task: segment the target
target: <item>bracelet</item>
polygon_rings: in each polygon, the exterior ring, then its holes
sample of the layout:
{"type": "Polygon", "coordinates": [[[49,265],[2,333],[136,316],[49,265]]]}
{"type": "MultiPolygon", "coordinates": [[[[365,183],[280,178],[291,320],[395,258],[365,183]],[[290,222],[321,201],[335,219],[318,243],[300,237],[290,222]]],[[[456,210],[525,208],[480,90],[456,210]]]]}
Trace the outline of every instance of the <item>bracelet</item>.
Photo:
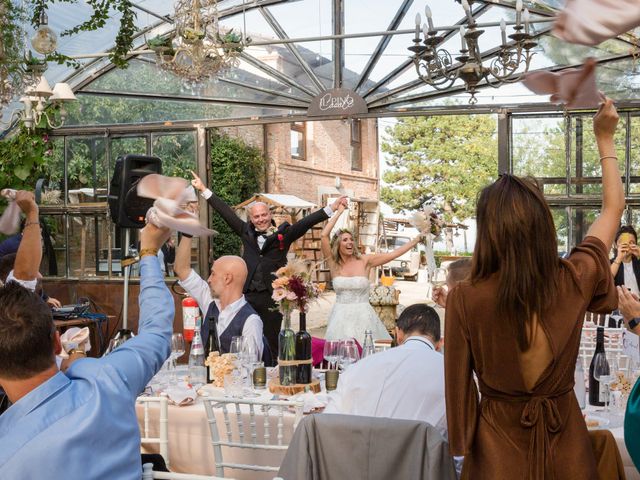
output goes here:
{"type": "Polygon", "coordinates": [[[142,249],[139,254],[139,258],[141,259],[145,256],[146,256],[150,255],[157,256],[158,250],[157,248],[144,248],[146,249],[142,249]]]}
{"type": "Polygon", "coordinates": [[[37,225],[40,226],[40,222],[38,221],[26,221],[23,228],[26,228],[33,225],[37,225]]]}
{"type": "Polygon", "coordinates": [[[71,349],[68,353],[68,355],[77,354],[81,355],[86,357],[86,353],[83,349],[75,348],[73,349],[71,349]]]}
{"type": "Polygon", "coordinates": [[[617,160],[618,160],[618,157],[614,155],[606,155],[608,156],[604,156],[600,157],[600,161],[601,161],[605,159],[611,158],[617,160]]]}

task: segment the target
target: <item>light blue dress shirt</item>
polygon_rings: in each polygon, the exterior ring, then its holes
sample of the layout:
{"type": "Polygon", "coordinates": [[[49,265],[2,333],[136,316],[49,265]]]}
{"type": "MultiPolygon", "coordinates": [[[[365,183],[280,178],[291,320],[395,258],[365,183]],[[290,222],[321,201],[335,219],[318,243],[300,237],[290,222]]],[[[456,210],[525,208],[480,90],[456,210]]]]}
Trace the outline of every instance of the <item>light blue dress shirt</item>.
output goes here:
{"type": "Polygon", "coordinates": [[[141,277],[139,334],[106,357],[98,359],[91,358],[76,360],[64,375],[60,372],[16,402],[0,418],[0,479],[15,480],[69,479],[96,480],[100,479],[137,480],[141,479],[140,435],[135,410],[135,400],[169,355],[174,311],[174,301],[164,282],[157,257],[148,256],[141,259],[141,277]]]}

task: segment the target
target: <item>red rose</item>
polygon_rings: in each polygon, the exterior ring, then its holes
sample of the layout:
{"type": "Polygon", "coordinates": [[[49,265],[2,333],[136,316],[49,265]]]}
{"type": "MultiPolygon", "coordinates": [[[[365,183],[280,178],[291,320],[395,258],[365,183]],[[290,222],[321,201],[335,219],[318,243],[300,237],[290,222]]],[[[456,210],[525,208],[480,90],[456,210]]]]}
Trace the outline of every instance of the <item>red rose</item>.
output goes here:
{"type": "Polygon", "coordinates": [[[282,252],[283,251],[285,247],[284,244],[284,235],[280,233],[278,233],[277,237],[279,241],[279,248],[282,252]]]}

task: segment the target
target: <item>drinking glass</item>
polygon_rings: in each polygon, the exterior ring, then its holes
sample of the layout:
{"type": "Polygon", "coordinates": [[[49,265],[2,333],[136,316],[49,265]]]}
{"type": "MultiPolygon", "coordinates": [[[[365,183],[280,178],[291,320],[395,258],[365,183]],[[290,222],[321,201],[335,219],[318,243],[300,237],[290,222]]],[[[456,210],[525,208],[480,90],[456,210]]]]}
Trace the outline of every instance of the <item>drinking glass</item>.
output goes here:
{"type": "Polygon", "coordinates": [[[260,360],[259,355],[259,351],[255,341],[252,337],[246,337],[242,343],[242,349],[240,355],[241,364],[246,373],[245,387],[246,385],[247,387],[244,392],[247,397],[259,397],[252,389],[253,384],[252,379],[253,370],[260,360]]]}
{"type": "Polygon", "coordinates": [[[336,363],[338,359],[339,351],[339,345],[340,345],[339,341],[335,341],[327,340],[324,345],[323,354],[324,357],[328,363],[328,369],[336,369],[336,363]]]}
{"type": "Polygon", "coordinates": [[[237,359],[240,359],[240,356],[242,351],[243,341],[243,337],[241,336],[233,336],[231,342],[229,352],[229,353],[234,354],[235,354],[237,359]]]}
{"type": "Polygon", "coordinates": [[[599,383],[604,384],[606,388],[605,405],[605,413],[609,413],[609,388],[615,378],[609,361],[605,353],[599,353],[595,355],[593,376],[599,383]]]}
{"type": "Polygon", "coordinates": [[[437,268],[432,272],[431,279],[431,283],[434,288],[439,288],[443,287],[446,283],[447,275],[447,270],[444,268],[437,268]]]}
{"type": "Polygon", "coordinates": [[[341,364],[344,371],[351,365],[359,360],[359,353],[356,345],[350,344],[344,344],[340,354],[341,364]]]}
{"type": "Polygon", "coordinates": [[[171,340],[171,372],[172,370],[171,379],[172,383],[176,383],[177,379],[176,371],[176,367],[177,359],[184,355],[185,351],[185,341],[182,333],[173,333],[171,340]]]}

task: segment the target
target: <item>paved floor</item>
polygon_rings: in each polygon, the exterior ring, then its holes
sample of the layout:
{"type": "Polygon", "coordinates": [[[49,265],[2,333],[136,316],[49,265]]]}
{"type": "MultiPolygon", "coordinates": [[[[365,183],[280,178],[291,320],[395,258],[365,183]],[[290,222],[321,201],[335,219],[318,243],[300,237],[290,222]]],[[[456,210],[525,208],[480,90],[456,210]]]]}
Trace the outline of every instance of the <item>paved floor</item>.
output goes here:
{"type": "MultiPolygon", "coordinates": [[[[324,294],[321,298],[310,307],[310,311],[307,315],[307,329],[312,336],[323,337],[327,326],[329,315],[335,301],[335,294],[332,290],[324,294]]],[[[423,302],[433,306],[434,305],[430,298],[430,284],[400,280],[396,280],[394,286],[400,290],[400,304],[407,306],[417,303],[423,302]]],[[[298,325],[298,321],[297,314],[292,315],[292,328],[297,331],[298,325]]],[[[437,309],[443,320],[442,309],[438,308],[437,309]]]]}

